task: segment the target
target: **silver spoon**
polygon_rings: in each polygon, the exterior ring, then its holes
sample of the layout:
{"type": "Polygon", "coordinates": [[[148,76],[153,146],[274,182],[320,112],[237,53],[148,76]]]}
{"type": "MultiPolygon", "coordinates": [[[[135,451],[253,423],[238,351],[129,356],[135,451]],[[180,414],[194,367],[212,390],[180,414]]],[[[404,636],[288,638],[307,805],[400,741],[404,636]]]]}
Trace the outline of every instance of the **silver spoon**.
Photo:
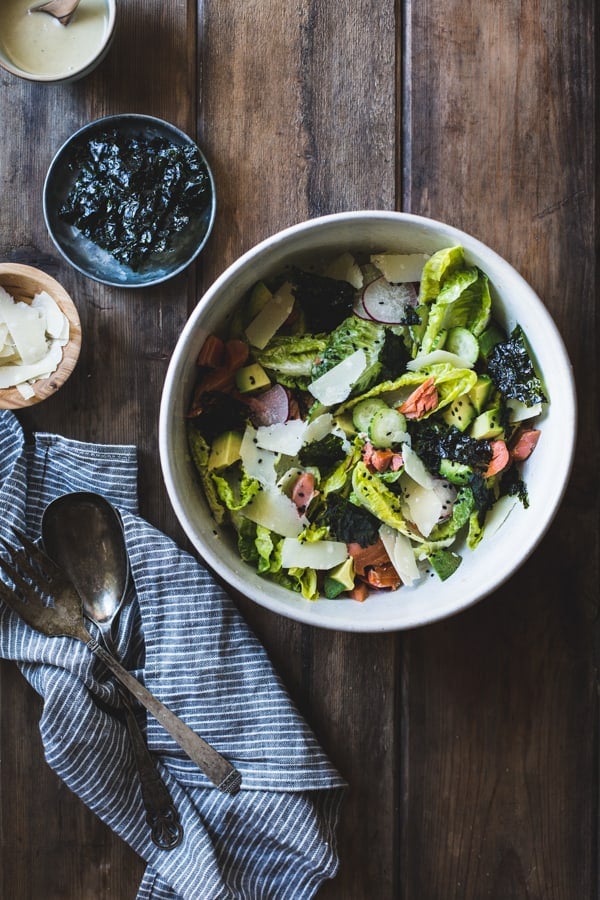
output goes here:
{"type": "Polygon", "coordinates": [[[80,0],[47,0],[47,2],[29,9],[29,12],[44,12],[54,17],[64,26],[68,25],[76,9],[79,4],[80,0]]]}
{"type": "MultiPolygon", "coordinates": [[[[109,652],[114,652],[112,627],[125,599],[129,578],[129,562],[125,546],[121,519],[116,509],[101,495],[91,492],[74,492],[63,495],[48,505],[42,517],[42,540],[47,554],[66,571],[81,597],[84,613],[88,619],[96,623],[109,652]]],[[[125,691],[120,691],[125,711],[128,729],[140,780],[141,790],[153,841],[160,849],[171,850],[182,841],[183,830],[168,789],[147,746],[129,698],[125,691]]]]}

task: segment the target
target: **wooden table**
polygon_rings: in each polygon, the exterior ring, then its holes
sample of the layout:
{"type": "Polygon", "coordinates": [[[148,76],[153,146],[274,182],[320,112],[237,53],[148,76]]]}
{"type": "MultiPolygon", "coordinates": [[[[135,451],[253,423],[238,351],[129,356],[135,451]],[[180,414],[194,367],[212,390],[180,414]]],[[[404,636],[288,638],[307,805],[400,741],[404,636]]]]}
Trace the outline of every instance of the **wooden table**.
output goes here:
{"type": "MultiPolygon", "coordinates": [[[[70,86],[47,87],[0,74],[0,259],[36,263],[61,280],[76,300],[85,338],[77,371],[58,396],[19,416],[25,427],[100,442],[138,444],[142,515],[187,546],[162,484],[157,447],[157,418],[163,378],[177,337],[203,290],[244,250],[283,227],[315,215],[356,208],[401,209],[446,220],[490,244],[527,278],[555,317],[572,358],[581,391],[578,451],[573,476],[559,516],[533,556],[499,592],[454,619],[404,633],[371,636],[334,633],[288,622],[240,599],[240,608],[268,649],[291,694],[350,785],[339,832],[340,871],[318,894],[324,900],[443,900],[467,898],[580,900],[597,896],[598,770],[597,643],[598,567],[597,221],[598,160],[597,15],[594,0],[460,0],[362,0],[314,0],[304,3],[121,0],[117,36],[109,56],[93,76],[70,86]],[[168,119],[198,138],[214,168],[220,201],[215,230],[199,263],[166,286],[130,292],[105,288],[79,275],[61,260],[46,234],[41,211],[42,181],[53,154],[65,138],[90,119],[116,112],[142,112],[168,119]]],[[[0,897],[14,900],[134,900],[143,863],[64,787],[44,763],[37,726],[41,703],[12,663],[0,665],[0,897]]]]}

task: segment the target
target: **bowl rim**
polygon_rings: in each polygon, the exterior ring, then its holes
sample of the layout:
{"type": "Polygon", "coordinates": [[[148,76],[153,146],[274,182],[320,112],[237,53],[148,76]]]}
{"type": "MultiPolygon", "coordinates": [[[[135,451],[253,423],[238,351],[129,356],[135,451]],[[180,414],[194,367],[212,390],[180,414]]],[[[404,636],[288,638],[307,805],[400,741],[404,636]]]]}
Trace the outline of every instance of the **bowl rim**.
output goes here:
{"type": "Polygon", "coordinates": [[[40,290],[48,290],[55,301],[69,321],[69,340],[63,348],[63,353],[60,364],[50,376],[38,379],[31,385],[35,392],[34,396],[30,398],[23,397],[16,387],[0,389],[0,408],[17,410],[33,406],[55,395],[70,377],[76,367],[80,354],[82,338],[81,322],[76,305],[64,286],[55,278],[40,268],[25,264],[6,261],[0,263],[0,285],[3,275],[25,276],[40,283],[40,290]],[[69,348],[68,355],[64,352],[69,348]]]}
{"type": "Polygon", "coordinates": [[[204,249],[212,232],[216,216],[217,207],[216,188],[214,174],[203,150],[195,139],[178,126],[162,118],[148,114],[129,112],[106,115],[87,122],[65,139],[53,156],[45,176],[42,191],[42,209],[47,232],[56,248],[69,265],[87,278],[110,287],[116,287],[131,290],[153,287],[179,275],[193,263],[204,249]],[[48,196],[53,179],[68,152],[75,142],[88,133],[108,127],[114,124],[123,124],[127,122],[149,128],[154,127],[165,131],[177,138],[183,144],[195,147],[199,153],[209,178],[211,195],[209,216],[206,228],[201,241],[195,246],[192,253],[176,267],[160,275],[141,282],[130,282],[99,276],[75,261],[67,252],[55,234],[51,221],[51,214],[48,196]]]}
{"type": "Polygon", "coordinates": [[[515,268],[490,247],[466,232],[433,218],[398,211],[358,210],[331,214],[307,220],[283,229],[259,242],[236,259],[209,287],[201,297],[184,326],[173,352],[164,382],[159,414],[159,450],[162,474],[169,498],[177,518],[188,538],[209,568],[227,584],[264,608],[304,624],[337,631],[370,633],[400,631],[442,620],[463,611],[498,589],[521,567],[541,542],[556,515],[566,491],[572,469],[576,439],[577,403],[573,370],[561,335],[553,319],[541,299],[515,268]],[[505,270],[524,293],[530,297],[556,345],[567,380],[564,386],[564,397],[567,407],[564,411],[566,426],[564,443],[561,447],[563,469],[561,482],[546,506],[538,511],[538,528],[534,536],[520,552],[517,563],[500,575],[492,572],[481,590],[445,609],[429,615],[416,615],[398,622],[386,616],[342,621],[322,617],[316,612],[318,602],[306,602],[294,594],[295,604],[289,604],[260,590],[224,565],[207,541],[201,541],[196,534],[193,522],[178,491],[170,455],[172,398],[186,362],[181,351],[190,336],[199,328],[198,320],[206,309],[249,263],[268,254],[272,248],[295,238],[298,234],[325,226],[355,221],[359,218],[367,222],[384,220],[443,232],[444,239],[462,244],[469,253],[481,254],[497,267],[505,270]]]}
{"type": "Polygon", "coordinates": [[[108,10],[108,20],[106,30],[102,41],[99,45],[96,52],[90,59],[71,72],[54,75],[46,75],[31,73],[21,69],[6,58],[0,57],[0,67],[15,76],[30,82],[49,84],[68,83],[82,77],[96,68],[104,58],[114,37],[117,13],[117,0],[105,0],[108,10]]]}

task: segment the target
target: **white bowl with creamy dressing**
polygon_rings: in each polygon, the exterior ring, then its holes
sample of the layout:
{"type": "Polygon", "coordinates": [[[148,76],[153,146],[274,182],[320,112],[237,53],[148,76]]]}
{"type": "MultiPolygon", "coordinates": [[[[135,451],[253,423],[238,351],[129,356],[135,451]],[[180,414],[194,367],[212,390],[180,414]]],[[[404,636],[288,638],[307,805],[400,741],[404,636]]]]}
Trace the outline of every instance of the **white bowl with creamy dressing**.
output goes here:
{"type": "Polygon", "coordinates": [[[104,58],[110,46],[114,33],[116,17],[116,0],[82,0],[68,26],[63,25],[53,16],[43,13],[31,14],[29,9],[43,0],[3,0],[0,4],[0,66],[12,74],[27,80],[44,83],[66,83],[80,79],[93,70],[104,58]]]}

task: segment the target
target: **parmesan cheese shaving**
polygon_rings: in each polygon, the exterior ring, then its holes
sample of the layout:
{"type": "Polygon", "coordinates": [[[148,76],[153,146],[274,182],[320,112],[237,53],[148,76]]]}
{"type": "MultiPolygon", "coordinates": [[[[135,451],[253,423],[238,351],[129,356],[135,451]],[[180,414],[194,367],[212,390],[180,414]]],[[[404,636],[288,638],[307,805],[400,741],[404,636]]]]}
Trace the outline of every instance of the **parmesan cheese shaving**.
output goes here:
{"type": "Polygon", "coordinates": [[[62,349],[69,340],[69,323],[67,318],[49,294],[43,291],[35,295],[31,304],[15,300],[4,288],[0,287],[0,389],[17,387],[26,399],[30,398],[32,389],[26,385],[49,376],[57,369],[62,359],[62,349]]]}

